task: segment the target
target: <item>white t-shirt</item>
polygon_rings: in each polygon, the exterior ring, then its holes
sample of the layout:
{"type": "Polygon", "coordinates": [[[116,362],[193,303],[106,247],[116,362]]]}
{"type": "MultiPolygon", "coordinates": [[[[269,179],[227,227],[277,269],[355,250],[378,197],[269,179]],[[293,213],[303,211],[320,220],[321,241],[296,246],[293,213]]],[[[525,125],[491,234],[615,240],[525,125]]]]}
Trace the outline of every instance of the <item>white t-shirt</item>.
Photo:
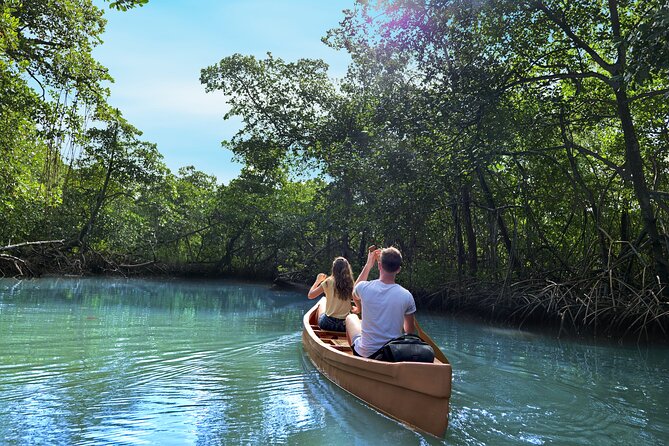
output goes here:
{"type": "Polygon", "coordinates": [[[386,342],[403,334],[404,316],[415,313],[416,309],[415,302],[411,293],[398,284],[386,284],[377,279],[372,281],[364,281],[357,284],[354,291],[362,302],[361,336],[354,340],[354,346],[357,353],[362,356],[368,357],[380,349],[386,342]]]}

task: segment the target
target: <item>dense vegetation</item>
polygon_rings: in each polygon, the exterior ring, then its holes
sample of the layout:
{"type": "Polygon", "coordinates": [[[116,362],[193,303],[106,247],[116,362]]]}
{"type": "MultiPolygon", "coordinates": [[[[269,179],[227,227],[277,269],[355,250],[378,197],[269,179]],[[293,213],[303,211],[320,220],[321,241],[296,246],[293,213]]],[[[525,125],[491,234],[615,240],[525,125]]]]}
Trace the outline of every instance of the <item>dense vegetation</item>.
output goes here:
{"type": "MultiPolygon", "coordinates": [[[[263,59],[236,54],[202,70],[201,81],[208,91],[222,90],[229,99],[230,116],[241,116],[244,125],[226,145],[246,164],[240,175],[226,186],[188,166],[173,174],[163,164],[158,149],[106,102],[108,73],[90,56],[104,29],[103,13],[88,0],[3,1],[0,13],[0,142],[0,235],[0,268],[6,276],[47,272],[192,273],[306,280],[329,265],[333,256],[342,255],[361,266],[368,244],[397,245],[406,257],[401,280],[428,306],[466,310],[514,322],[550,321],[567,330],[585,328],[599,332],[637,335],[664,334],[669,325],[669,192],[669,3],[665,1],[472,1],[428,0],[360,1],[324,39],[325,44],[350,52],[353,61],[344,80],[329,79],[326,64],[318,60],[284,61],[269,54],[263,59]]],[[[111,2],[112,7],[127,9],[145,1],[111,2]]]]}

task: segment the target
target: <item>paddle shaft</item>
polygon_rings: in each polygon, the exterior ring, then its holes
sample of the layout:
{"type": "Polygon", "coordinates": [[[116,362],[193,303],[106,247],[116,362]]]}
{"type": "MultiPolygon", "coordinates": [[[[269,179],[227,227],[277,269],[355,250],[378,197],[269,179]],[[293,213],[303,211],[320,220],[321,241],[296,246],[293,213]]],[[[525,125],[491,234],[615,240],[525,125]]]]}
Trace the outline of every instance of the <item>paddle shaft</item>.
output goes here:
{"type": "Polygon", "coordinates": [[[420,326],[417,319],[415,319],[415,326],[419,337],[429,344],[433,348],[436,358],[443,363],[450,363],[446,357],[440,349],[434,342],[430,337],[430,336],[425,333],[420,326]]]}

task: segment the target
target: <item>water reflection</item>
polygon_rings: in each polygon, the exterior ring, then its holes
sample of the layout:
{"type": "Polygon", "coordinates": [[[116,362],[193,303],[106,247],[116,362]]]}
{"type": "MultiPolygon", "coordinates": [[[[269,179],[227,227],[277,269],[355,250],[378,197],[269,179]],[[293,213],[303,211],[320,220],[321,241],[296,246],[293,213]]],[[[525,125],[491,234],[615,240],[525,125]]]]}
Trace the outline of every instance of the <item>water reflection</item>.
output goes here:
{"type": "Polygon", "coordinates": [[[301,317],[310,304],[303,294],[273,291],[268,286],[240,283],[97,279],[47,279],[21,282],[0,279],[0,437],[7,444],[343,444],[662,444],[669,441],[669,356],[664,348],[643,349],[559,341],[529,333],[491,328],[434,315],[421,314],[421,325],[441,345],[455,366],[450,428],[443,440],[417,434],[376,412],[323,378],[308,361],[300,342],[301,317]]]}
{"type": "MultiPolygon", "coordinates": [[[[260,399],[256,385],[263,378],[262,363],[268,352],[263,346],[271,341],[281,344],[288,343],[292,351],[299,342],[298,331],[301,308],[292,304],[304,301],[301,295],[269,291],[268,286],[212,283],[179,283],[148,281],[70,280],[57,279],[3,284],[0,314],[0,365],[3,373],[0,379],[0,417],[5,427],[1,437],[21,443],[27,438],[38,442],[84,444],[105,443],[190,443],[203,436],[211,441],[225,443],[225,432],[239,432],[245,417],[269,416],[266,405],[275,399],[269,389],[262,390],[260,399]],[[284,339],[287,317],[292,322],[292,339],[284,339]]],[[[273,363],[278,375],[286,361],[279,352],[273,363]]],[[[251,424],[270,425],[260,419],[251,424]]]]}

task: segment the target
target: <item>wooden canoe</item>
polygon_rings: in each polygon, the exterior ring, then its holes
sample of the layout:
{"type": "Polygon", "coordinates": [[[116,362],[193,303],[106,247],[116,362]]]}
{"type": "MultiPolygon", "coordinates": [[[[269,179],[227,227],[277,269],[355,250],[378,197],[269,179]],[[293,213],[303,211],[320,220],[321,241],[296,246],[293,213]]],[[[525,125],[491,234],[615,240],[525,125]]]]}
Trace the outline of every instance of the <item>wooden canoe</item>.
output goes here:
{"type": "Polygon", "coordinates": [[[317,324],[319,302],[304,315],[303,322],[302,342],[311,361],[318,370],[334,383],[379,411],[399,421],[412,428],[440,437],[444,436],[448,423],[449,401],[451,393],[452,368],[448,360],[433,342],[429,341],[435,350],[435,359],[433,363],[404,362],[395,363],[383,362],[354,356],[344,333],[320,330],[317,324]]]}

